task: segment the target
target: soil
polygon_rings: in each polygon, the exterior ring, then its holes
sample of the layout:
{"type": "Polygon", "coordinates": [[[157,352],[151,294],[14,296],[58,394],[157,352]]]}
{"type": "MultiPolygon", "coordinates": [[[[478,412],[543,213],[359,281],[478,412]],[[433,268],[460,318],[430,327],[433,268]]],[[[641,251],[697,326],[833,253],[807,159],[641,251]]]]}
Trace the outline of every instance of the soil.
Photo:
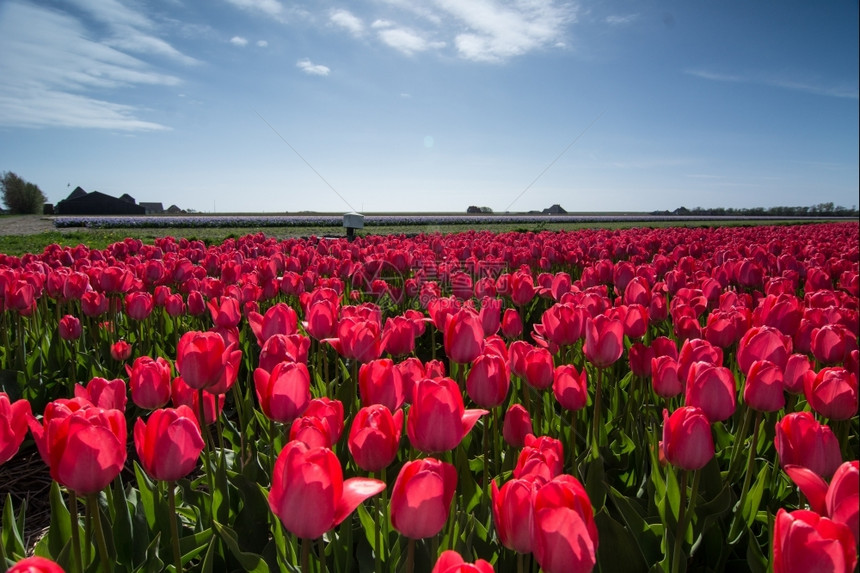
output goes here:
{"type": "Polygon", "coordinates": [[[52,218],[39,215],[4,215],[0,217],[0,235],[27,235],[36,234],[53,231],[63,232],[80,231],[80,228],[71,228],[67,229],[55,227],[52,218]]]}

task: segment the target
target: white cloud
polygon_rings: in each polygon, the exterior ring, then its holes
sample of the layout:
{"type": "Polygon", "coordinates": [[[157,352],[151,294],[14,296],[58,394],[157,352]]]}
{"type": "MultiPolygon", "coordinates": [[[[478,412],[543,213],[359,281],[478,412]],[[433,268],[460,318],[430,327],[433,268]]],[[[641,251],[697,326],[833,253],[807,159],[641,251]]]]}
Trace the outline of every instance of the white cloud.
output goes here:
{"type": "Polygon", "coordinates": [[[860,99],[860,95],[857,84],[834,84],[766,74],[749,74],[745,75],[729,74],[702,69],[688,69],[683,71],[689,75],[712,81],[755,84],[803,92],[830,97],[853,99],[860,99]]]}
{"type": "Polygon", "coordinates": [[[379,33],[379,37],[384,43],[397,50],[407,55],[411,55],[417,52],[422,52],[431,49],[441,48],[445,46],[445,42],[432,42],[425,39],[418,33],[410,29],[404,28],[384,28],[379,33]]]}
{"type": "Polygon", "coordinates": [[[455,44],[461,57],[470,60],[482,62],[500,62],[543,47],[556,45],[562,39],[566,26],[576,19],[575,7],[557,4],[551,0],[518,0],[509,3],[498,0],[472,0],[468,3],[457,0],[436,0],[436,4],[449,15],[457,19],[467,30],[455,36],[455,44]]]}
{"type": "Polygon", "coordinates": [[[364,30],[364,25],[361,19],[360,19],[347,10],[339,9],[331,12],[330,19],[332,23],[345,29],[351,34],[355,36],[360,36],[364,30]]]}
{"type": "Polygon", "coordinates": [[[261,48],[263,48],[268,47],[269,43],[265,40],[260,40],[256,42],[256,45],[261,48]]]}
{"type": "Polygon", "coordinates": [[[611,15],[605,18],[606,23],[614,26],[627,25],[632,23],[638,18],[638,14],[630,14],[628,15],[611,15]]]}
{"type": "Polygon", "coordinates": [[[261,12],[267,15],[275,17],[280,17],[284,12],[283,4],[277,0],[226,0],[231,4],[239,8],[251,11],[261,12]]]}
{"type": "Polygon", "coordinates": [[[180,83],[180,79],[127,52],[167,55],[181,61],[196,61],[174,50],[165,42],[147,32],[155,27],[148,19],[113,0],[98,0],[89,7],[106,9],[98,20],[108,25],[108,31],[117,34],[100,41],[96,32],[84,27],[81,21],[65,13],[15,1],[5,4],[0,25],[0,75],[4,80],[0,86],[0,126],[46,127],[50,126],[101,128],[129,131],[167,129],[163,125],[138,119],[142,109],[107,99],[121,97],[121,90],[138,88],[142,86],[174,86],[180,83]],[[122,30],[140,32],[122,39],[118,34],[122,30]]]}
{"type": "Polygon", "coordinates": [[[331,70],[326,66],[318,64],[313,64],[309,59],[305,58],[306,59],[299,60],[296,65],[300,69],[304,72],[310,75],[328,76],[331,70]]]}
{"type": "Polygon", "coordinates": [[[230,43],[237,46],[243,47],[247,45],[248,41],[245,37],[235,36],[230,39],[230,43]]]}

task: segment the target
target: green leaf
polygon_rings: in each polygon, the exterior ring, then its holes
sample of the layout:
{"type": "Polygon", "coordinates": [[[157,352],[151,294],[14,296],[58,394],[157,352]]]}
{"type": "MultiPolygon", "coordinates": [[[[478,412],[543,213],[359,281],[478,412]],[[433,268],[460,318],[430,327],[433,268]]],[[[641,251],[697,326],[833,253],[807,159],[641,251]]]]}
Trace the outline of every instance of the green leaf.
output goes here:
{"type": "Polygon", "coordinates": [[[26,551],[21,533],[24,515],[26,508],[26,500],[22,505],[20,512],[20,518],[16,520],[12,504],[11,494],[7,493],[2,516],[2,530],[0,530],[0,557],[5,556],[9,556],[14,560],[18,560],[26,556],[26,551]]]}
{"type": "Polygon", "coordinates": [[[663,534],[663,525],[658,523],[651,524],[646,521],[644,511],[633,498],[626,497],[614,488],[609,487],[610,498],[621,515],[624,522],[631,533],[646,563],[654,563],[662,556],[660,545],[663,534]]]}
{"type": "MultiPolygon", "coordinates": [[[[49,495],[51,508],[51,513],[50,528],[47,534],[49,557],[59,556],[63,551],[65,547],[71,543],[72,534],[71,515],[65,504],[58,482],[53,481],[49,495]]],[[[65,565],[61,564],[64,568],[68,568],[68,564],[65,565]]],[[[80,536],[83,537],[83,531],[80,536]]]]}
{"type": "Polygon", "coordinates": [[[219,524],[216,520],[213,524],[220,537],[225,543],[231,553],[237,560],[246,572],[253,573],[269,573],[269,567],[260,555],[248,552],[244,552],[240,549],[236,532],[226,526],[219,524]]]}
{"type": "Polygon", "coordinates": [[[194,558],[205,550],[208,546],[213,536],[213,532],[210,527],[200,532],[181,538],[179,542],[183,564],[194,558]]]}
{"type": "Polygon", "coordinates": [[[155,537],[146,549],[146,558],[143,564],[136,569],[135,568],[135,573],[158,573],[164,570],[164,565],[159,556],[160,533],[156,533],[155,537]]]}
{"type": "Polygon", "coordinates": [[[755,537],[747,527],[747,540],[748,538],[746,557],[751,573],[767,573],[768,569],[768,558],[763,554],[755,537]]]}
{"type": "Polygon", "coordinates": [[[595,511],[600,511],[605,505],[607,494],[605,479],[604,461],[602,457],[599,457],[587,463],[586,474],[586,480],[584,486],[595,511]]]}
{"type": "MultiPolygon", "coordinates": [[[[375,551],[376,545],[376,537],[378,532],[380,519],[375,519],[368,511],[363,502],[357,508],[357,513],[359,517],[359,521],[365,534],[366,539],[372,550],[375,551]]],[[[380,553],[384,561],[387,554],[386,547],[386,540],[384,534],[381,538],[380,553]]]]}
{"type": "Polygon", "coordinates": [[[610,547],[611,551],[598,551],[599,570],[603,573],[647,572],[648,567],[638,546],[634,534],[614,519],[604,510],[600,510],[595,516],[595,522],[598,528],[599,542],[602,548],[610,547]]]}
{"type": "Polygon", "coordinates": [[[747,526],[752,526],[759,508],[766,485],[770,478],[770,465],[766,463],[759,473],[749,491],[743,508],[741,508],[743,516],[747,526]]]}
{"type": "MultiPolygon", "coordinates": [[[[113,505],[115,517],[112,529],[114,545],[117,553],[117,562],[130,568],[138,563],[135,559],[139,542],[135,537],[132,525],[132,517],[122,484],[121,475],[114,480],[113,505]]],[[[146,538],[143,545],[144,553],[148,540],[146,538]]]]}

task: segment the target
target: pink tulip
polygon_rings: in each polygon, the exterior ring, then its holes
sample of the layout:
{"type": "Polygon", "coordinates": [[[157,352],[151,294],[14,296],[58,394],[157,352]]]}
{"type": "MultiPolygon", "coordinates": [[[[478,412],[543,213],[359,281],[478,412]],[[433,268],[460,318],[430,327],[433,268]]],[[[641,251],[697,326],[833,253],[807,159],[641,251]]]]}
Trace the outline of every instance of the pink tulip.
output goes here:
{"type": "Polygon", "coordinates": [[[482,559],[478,559],[473,563],[466,563],[461,555],[455,551],[451,550],[445,550],[439,557],[431,573],[493,573],[494,570],[492,564],[482,559]]]}
{"type": "Polygon", "coordinates": [[[197,418],[188,406],[182,405],[175,409],[161,409],[153,411],[146,423],[139,417],[134,426],[134,442],[138,456],[145,471],[155,479],[165,481],[174,481],[186,476],[194,469],[204,446],[203,440],[197,418]]]}
{"type": "Polygon", "coordinates": [[[74,390],[75,397],[85,399],[97,407],[105,409],[116,409],[124,412],[127,402],[127,389],[126,384],[123,380],[119,379],[108,380],[100,377],[95,377],[89,381],[85,387],[77,383],[74,390]]]}
{"type": "Polygon", "coordinates": [[[442,378],[437,380],[425,378],[414,385],[413,402],[408,412],[407,423],[407,434],[413,447],[424,452],[443,452],[455,448],[481,417],[489,412],[479,409],[465,410],[459,387],[456,382],[449,378],[442,378]]]}
{"type": "Polygon", "coordinates": [[[135,360],[131,367],[126,365],[126,371],[129,376],[129,384],[131,391],[131,396],[134,403],[141,408],[151,410],[163,407],[170,400],[170,395],[172,375],[170,362],[161,357],[154,359],[147,356],[141,356],[135,360]]]}
{"type": "Polygon", "coordinates": [[[254,380],[256,392],[261,409],[268,418],[285,424],[291,423],[303,413],[311,401],[310,384],[310,375],[306,366],[302,363],[281,362],[270,373],[261,368],[254,370],[254,380]]]}
{"type": "Polygon", "coordinates": [[[604,314],[593,318],[587,318],[585,328],[585,345],[584,350],[586,358],[599,368],[606,368],[618,360],[624,351],[623,340],[623,324],[620,320],[607,318],[604,314]]]}
{"type": "Polygon", "coordinates": [[[565,364],[555,368],[553,386],[553,392],[561,407],[569,411],[576,411],[585,407],[588,399],[587,382],[586,370],[584,369],[578,373],[573,364],[565,364]]]}
{"type": "Polygon", "coordinates": [[[394,414],[384,406],[377,404],[359,409],[353,420],[348,440],[348,447],[358,467],[366,471],[377,472],[392,463],[396,456],[399,446],[403,423],[403,410],[398,409],[394,414]]]}
{"type": "Polygon", "coordinates": [[[382,404],[393,412],[403,404],[405,399],[402,377],[399,370],[395,366],[391,359],[376,359],[361,365],[358,378],[359,392],[362,405],[367,406],[374,404],[382,404]]]}
{"type": "Polygon", "coordinates": [[[804,379],[804,392],[808,402],[813,409],[823,416],[835,420],[848,420],[857,414],[858,406],[858,383],[856,375],[843,368],[837,367],[830,367],[821,369],[814,378],[808,377],[804,379]]]}
{"type": "Polygon", "coordinates": [[[734,377],[731,370],[725,367],[712,365],[705,362],[696,362],[691,365],[687,379],[685,401],[685,406],[696,406],[702,409],[711,423],[728,419],[734,412],[736,408],[736,390],[734,377]]]}
{"type": "Polygon", "coordinates": [[[776,424],[774,442],[776,450],[779,456],[781,466],[798,465],[808,468],[823,478],[828,478],[834,473],[842,461],[839,443],[829,427],[816,421],[812,414],[808,412],[788,413],[776,424]]]}
{"type": "Polygon", "coordinates": [[[670,417],[666,409],[663,410],[663,439],[661,443],[662,452],[666,460],[671,464],[679,468],[690,471],[701,469],[715,456],[715,449],[709,420],[699,408],[693,407],[683,407],[674,411],[670,417]]]}
{"type": "Polygon", "coordinates": [[[529,412],[522,405],[515,403],[509,407],[505,415],[503,423],[503,437],[506,443],[514,448],[522,448],[525,443],[526,436],[533,434],[532,424],[529,412]]]}
{"type": "Polygon", "coordinates": [[[598,534],[590,501],[584,488],[580,482],[570,475],[561,475],[539,489],[535,497],[534,526],[533,546],[535,558],[542,569],[547,573],[559,573],[573,571],[589,572],[595,567],[598,544],[598,534]]]}
{"type": "Polygon", "coordinates": [[[510,386],[510,374],[506,358],[497,354],[484,352],[474,360],[467,376],[466,389],[468,395],[476,405],[485,408],[492,408],[501,405],[507,397],[510,386]]]}
{"type": "Polygon", "coordinates": [[[808,510],[797,510],[790,513],[780,507],[776,516],[773,538],[773,561],[774,573],[805,573],[811,571],[825,571],[837,573],[847,573],[854,570],[857,560],[857,553],[853,537],[847,526],[832,521],[808,510]]]}
{"type": "Polygon", "coordinates": [[[32,415],[30,403],[23,399],[11,402],[6,392],[0,392],[0,465],[11,459],[18,451],[27,433],[28,420],[32,415]]]}
{"type": "Polygon", "coordinates": [[[271,489],[268,500],[271,510],[281,521],[287,530],[302,539],[317,539],[347,518],[362,501],[382,491],[386,487],[382,481],[366,478],[351,478],[344,481],[340,464],[334,453],[329,448],[309,448],[303,443],[294,441],[287,444],[278,456],[273,472],[271,489]]]}
{"type": "Polygon", "coordinates": [[[411,539],[420,539],[433,536],[440,532],[448,518],[457,483],[457,472],[453,465],[431,458],[424,458],[407,462],[402,466],[392,489],[390,504],[391,523],[400,534],[411,539]]]}

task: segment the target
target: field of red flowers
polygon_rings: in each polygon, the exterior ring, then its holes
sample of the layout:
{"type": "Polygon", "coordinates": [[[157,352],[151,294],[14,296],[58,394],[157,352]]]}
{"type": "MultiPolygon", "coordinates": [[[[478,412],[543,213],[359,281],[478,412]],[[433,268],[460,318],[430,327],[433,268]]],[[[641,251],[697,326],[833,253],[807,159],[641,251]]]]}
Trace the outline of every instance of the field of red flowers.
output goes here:
{"type": "Polygon", "coordinates": [[[851,572],[858,564],[858,369],[860,225],[854,222],[818,225],[497,233],[277,240],[254,234],[215,245],[167,237],[149,245],[130,238],[101,250],[50,246],[40,254],[0,257],[0,462],[11,465],[35,449],[50,471],[50,527],[33,548],[23,542],[29,500],[7,493],[1,501],[0,562],[11,571],[127,572],[172,571],[501,571],[698,571],[851,572]]]}

